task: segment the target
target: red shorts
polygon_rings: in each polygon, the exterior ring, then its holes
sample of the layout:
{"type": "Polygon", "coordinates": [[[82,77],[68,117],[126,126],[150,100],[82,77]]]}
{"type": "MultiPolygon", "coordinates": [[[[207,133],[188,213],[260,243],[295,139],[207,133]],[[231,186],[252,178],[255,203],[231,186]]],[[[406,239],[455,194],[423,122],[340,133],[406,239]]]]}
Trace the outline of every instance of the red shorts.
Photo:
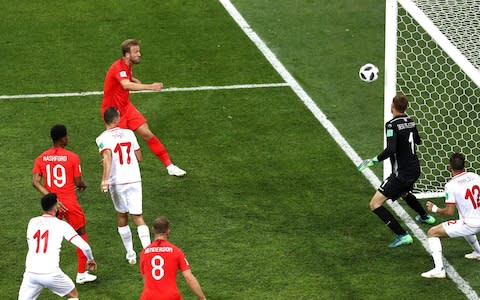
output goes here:
{"type": "Polygon", "coordinates": [[[70,200],[62,201],[60,198],[60,202],[69,210],[65,212],[58,212],[57,217],[60,219],[65,219],[76,231],[82,227],[86,226],[86,220],[85,215],[82,209],[79,205],[77,200],[73,201],[74,200],[70,200]]]}
{"type": "MultiPolygon", "coordinates": [[[[122,128],[130,129],[130,130],[134,131],[142,125],[146,123],[147,121],[144,117],[135,107],[132,103],[129,103],[125,108],[121,109],[117,108],[119,110],[120,114],[120,122],[119,127],[122,128]]],[[[106,107],[102,107],[102,117],[103,119],[103,114],[106,109],[106,107]]]]}

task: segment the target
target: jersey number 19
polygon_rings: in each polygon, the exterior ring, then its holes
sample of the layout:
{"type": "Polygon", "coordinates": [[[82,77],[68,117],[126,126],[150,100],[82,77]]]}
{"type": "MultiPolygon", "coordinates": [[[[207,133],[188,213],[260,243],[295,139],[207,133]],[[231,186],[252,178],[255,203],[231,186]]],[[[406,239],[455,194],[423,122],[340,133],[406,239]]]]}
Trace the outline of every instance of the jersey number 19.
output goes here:
{"type": "Polygon", "coordinates": [[[53,166],[47,163],[46,168],[46,179],[48,187],[52,187],[53,183],[56,187],[61,188],[66,184],[66,171],[64,166],[59,164],[54,164],[53,166]]]}

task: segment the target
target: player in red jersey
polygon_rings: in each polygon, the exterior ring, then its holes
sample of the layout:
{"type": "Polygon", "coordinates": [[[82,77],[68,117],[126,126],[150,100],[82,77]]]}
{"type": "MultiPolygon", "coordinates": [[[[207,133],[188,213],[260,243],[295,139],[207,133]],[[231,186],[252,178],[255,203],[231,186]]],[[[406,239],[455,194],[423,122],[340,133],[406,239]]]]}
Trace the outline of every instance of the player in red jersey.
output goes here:
{"type": "MultiPolygon", "coordinates": [[[[65,149],[68,143],[68,136],[66,127],[63,125],[56,125],[51,128],[50,134],[53,142],[53,147],[40,154],[35,160],[32,172],[33,176],[32,183],[35,189],[44,195],[50,193],[54,193],[58,196],[58,200],[59,211],[57,215],[60,219],[65,218],[67,222],[71,225],[84,240],[88,240],[85,228],[86,222],[84,213],[77,200],[76,190],[84,191],[86,186],[82,179],[79,155],[65,149]]],[[[80,284],[96,280],[96,276],[88,273],[86,270],[87,259],[81,250],[77,248],[77,263],[78,261],[76,282],[80,284]]]]}
{"type": "Polygon", "coordinates": [[[104,83],[104,91],[101,108],[102,116],[107,108],[111,107],[115,107],[120,113],[121,118],[119,128],[126,128],[136,132],[144,139],[150,149],[162,162],[166,168],[169,175],[180,177],[184,176],[186,172],[175,165],[171,161],[167,150],[157,137],[153,134],[149,128],[146,120],[143,115],[139,112],[131,102],[129,98],[130,91],[150,90],[155,91],[160,91],[163,87],[163,83],[157,82],[150,84],[143,84],[136,78],[132,77],[132,65],[140,63],[141,57],[139,40],[129,39],[122,43],[121,47],[122,51],[122,57],[114,62],[109,69],[106,75],[104,83]]]}
{"type": "Polygon", "coordinates": [[[192,273],[183,251],[167,240],[170,232],[169,220],[163,216],[156,219],[153,224],[152,229],[155,234],[155,240],[146,248],[142,251],[140,259],[140,270],[144,279],[144,288],[139,300],[178,300],[182,299],[176,283],[176,275],[178,270],[181,271],[187,284],[198,299],[206,300],[206,298],[197,279],[192,273]]]}

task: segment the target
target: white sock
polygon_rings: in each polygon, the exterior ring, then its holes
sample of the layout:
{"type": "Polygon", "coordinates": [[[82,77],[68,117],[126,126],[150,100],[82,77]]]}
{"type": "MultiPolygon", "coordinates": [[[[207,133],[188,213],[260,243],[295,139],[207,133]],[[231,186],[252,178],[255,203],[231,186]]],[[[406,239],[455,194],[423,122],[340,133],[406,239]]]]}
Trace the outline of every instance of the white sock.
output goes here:
{"type": "Polygon", "coordinates": [[[137,227],[137,229],[138,235],[141,242],[142,246],[144,249],[148,246],[149,246],[151,242],[150,233],[149,229],[147,225],[141,225],[137,227]]]}
{"type": "Polygon", "coordinates": [[[130,253],[134,251],[133,248],[133,243],[131,231],[129,225],[125,225],[127,226],[119,227],[118,228],[118,232],[121,238],[127,253],[130,253]]]}
{"type": "Polygon", "coordinates": [[[79,298],[68,298],[68,300],[79,300],[79,298]]]}
{"type": "Polygon", "coordinates": [[[478,254],[480,254],[480,245],[477,239],[477,236],[475,235],[469,235],[471,236],[466,236],[464,237],[471,246],[474,251],[478,254]]]}
{"type": "Polygon", "coordinates": [[[431,237],[427,239],[430,247],[431,253],[434,262],[435,268],[435,269],[440,270],[444,268],[442,253],[442,246],[440,240],[440,238],[436,237],[431,237]]]}

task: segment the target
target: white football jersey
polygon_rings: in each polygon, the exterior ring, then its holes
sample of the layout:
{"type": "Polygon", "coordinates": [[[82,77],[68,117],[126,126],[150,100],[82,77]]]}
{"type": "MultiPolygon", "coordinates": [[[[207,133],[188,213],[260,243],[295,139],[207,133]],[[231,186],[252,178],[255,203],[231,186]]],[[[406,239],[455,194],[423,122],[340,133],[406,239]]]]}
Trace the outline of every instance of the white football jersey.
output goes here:
{"type": "Polygon", "coordinates": [[[468,226],[480,226],[480,176],[474,173],[468,172],[464,172],[453,177],[445,186],[446,198],[445,202],[456,204],[460,219],[462,219],[468,226]]]}
{"type": "Polygon", "coordinates": [[[112,153],[112,162],[109,181],[111,185],[119,184],[123,184],[136,182],[140,182],[141,178],[139,164],[136,156],[135,151],[140,149],[140,147],[133,131],[116,127],[105,131],[96,139],[96,142],[100,153],[104,150],[109,149],[112,153]]]}
{"type": "Polygon", "coordinates": [[[26,259],[26,272],[42,274],[51,273],[59,270],[60,251],[62,242],[64,238],[69,241],[73,238],[78,235],[71,225],[51,215],[46,214],[31,219],[28,224],[27,231],[27,235],[28,251],[26,259]]]}

